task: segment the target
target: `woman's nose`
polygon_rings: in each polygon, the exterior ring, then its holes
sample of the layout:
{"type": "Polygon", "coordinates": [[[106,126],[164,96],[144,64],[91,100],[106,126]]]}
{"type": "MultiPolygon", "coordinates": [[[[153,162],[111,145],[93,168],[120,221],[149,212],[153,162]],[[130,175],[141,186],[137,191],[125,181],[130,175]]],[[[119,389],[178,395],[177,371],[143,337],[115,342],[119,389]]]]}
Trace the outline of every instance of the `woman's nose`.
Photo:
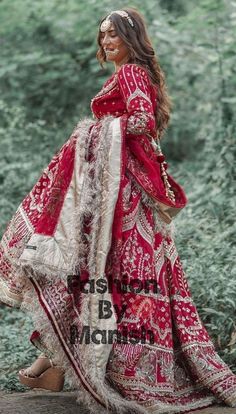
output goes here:
{"type": "Polygon", "coordinates": [[[109,42],[109,37],[106,35],[105,35],[102,40],[102,44],[103,46],[108,44],[109,42]]]}

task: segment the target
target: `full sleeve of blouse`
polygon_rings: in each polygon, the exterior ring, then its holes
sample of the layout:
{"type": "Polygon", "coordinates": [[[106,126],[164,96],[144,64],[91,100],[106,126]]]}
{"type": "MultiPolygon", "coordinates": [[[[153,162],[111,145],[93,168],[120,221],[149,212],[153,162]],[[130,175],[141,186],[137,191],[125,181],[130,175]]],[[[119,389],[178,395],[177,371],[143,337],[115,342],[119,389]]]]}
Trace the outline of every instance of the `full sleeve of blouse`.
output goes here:
{"type": "Polygon", "coordinates": [[[156,128],[153,104],[151,100],[151,88],[147,73],[140,67],[134,64],[124,64],[118,72],[118,83],[121,94],[126,105],[126,109],[128,114],[127,127],[127,133],[134,134],[149,134],[155,137],[156,135],[156,128]]]}

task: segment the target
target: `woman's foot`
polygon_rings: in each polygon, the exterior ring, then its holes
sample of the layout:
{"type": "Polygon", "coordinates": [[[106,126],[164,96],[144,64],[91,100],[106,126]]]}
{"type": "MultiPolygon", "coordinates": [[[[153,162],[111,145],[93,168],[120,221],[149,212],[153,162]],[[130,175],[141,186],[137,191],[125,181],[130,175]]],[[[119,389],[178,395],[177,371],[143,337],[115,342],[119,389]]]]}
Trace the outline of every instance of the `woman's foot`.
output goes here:
{"type": "Polygon", "coordinates": [[[50,362],[49,358],[48,358],[43,354],[41,354],[33,363],[30,367],[22,369],[19,372],[24,375],[30,377],[35,378],[39,376],[50,367],[53,366],[52,362],[50,362]]]}
{"type": "Polygon", "coordinates": [[[48,358],[42,353],[31,366],[27,368],[19,370],[19,379],[21,383],[30,387],[31,388],[41,388],[53,391],[60,391],[63,389],[64,381],[64,373],[62,369],[57,367],[53,364],[52,360],[48,358]]]}

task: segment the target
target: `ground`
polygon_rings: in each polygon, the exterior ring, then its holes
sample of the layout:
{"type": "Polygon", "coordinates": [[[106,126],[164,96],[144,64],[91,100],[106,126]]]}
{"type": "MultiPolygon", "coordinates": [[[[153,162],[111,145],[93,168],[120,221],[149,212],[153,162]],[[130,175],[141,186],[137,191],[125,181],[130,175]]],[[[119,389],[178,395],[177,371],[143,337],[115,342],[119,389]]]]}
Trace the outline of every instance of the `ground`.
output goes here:
{"type": "MultiPolygon", "coordinates": [[[[63,414],[89,414],[88,411],[76,403],[76,392],[58,392],[60,393],[40,390],[32,390],[22,393],[12,393],[0,392],[0,414],[63,414]]],[[[236,414],[236,408],[230,408],[223,406],[216,406],[202,410],[193,411],[192,414],[236,414]]]]}

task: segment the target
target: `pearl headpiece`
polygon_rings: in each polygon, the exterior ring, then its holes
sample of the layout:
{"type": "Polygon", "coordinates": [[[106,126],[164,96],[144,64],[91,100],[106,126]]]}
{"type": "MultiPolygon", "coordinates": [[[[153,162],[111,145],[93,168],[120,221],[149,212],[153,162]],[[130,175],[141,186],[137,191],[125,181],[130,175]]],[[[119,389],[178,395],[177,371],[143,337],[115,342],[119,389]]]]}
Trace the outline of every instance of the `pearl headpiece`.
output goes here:
{"type": "Polygon", "coordinates": [[[131,27],[134,27],[134,25],[133,21],[127,12],[122,10],[115,10],[117,11],[112,11],[106,18],[102,23],[100,27],[101,32],[104,32],[108,30],[112,23],[110,19],[110,16],[113,14],[118,14],[122,17],[126,18],[128,21],[131,27]]]}

